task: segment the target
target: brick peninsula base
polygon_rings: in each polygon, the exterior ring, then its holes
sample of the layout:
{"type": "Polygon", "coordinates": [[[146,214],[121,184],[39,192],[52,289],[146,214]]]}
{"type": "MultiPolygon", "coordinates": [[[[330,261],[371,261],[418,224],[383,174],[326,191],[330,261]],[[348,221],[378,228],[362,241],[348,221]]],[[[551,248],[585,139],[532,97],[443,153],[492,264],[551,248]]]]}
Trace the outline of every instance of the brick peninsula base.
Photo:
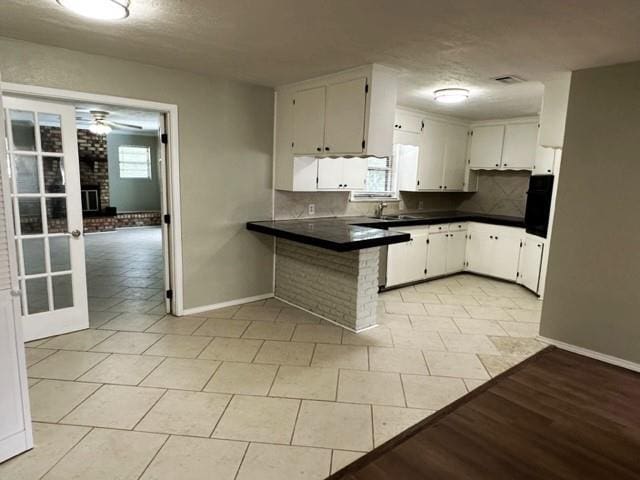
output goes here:
{"type": "Polygon", "coordinates": [[[339,252],[278,238],[276,245],[275,296],[334,322],[354,331],[360,331],[376,324],[378,280],[379,247],[343,252],[339,252]]]}

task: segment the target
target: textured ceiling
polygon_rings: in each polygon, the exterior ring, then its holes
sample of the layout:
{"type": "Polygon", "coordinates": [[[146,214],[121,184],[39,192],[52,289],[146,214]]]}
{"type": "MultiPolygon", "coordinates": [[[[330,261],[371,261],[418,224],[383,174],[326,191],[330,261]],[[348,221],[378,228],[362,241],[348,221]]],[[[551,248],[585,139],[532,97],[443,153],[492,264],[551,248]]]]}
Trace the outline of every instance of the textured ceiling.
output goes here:
{"type": "Polygon", "coordinates": [[[553,72],[571,70],[640,59],[640,0],[234,0],[131,0],[131,16],[122,22],[102,23],[76,17],[58,6],[55,0],[1,0],[0,35],[217,76],[225,76],[270,86],[296,81],[375,61],[401,70],[399,101],[404,105],[475,119],[537,113],[543,88],[539,82],[553,72]],[[463,86],[472,89],[472,99],[462,106],[439,106],[432,102],[432,91],[447,86],[463,86]],[[507,86],[497,84],[489,78],[505,74],[514,74],[531,81],[522,84],[507,86]]]}

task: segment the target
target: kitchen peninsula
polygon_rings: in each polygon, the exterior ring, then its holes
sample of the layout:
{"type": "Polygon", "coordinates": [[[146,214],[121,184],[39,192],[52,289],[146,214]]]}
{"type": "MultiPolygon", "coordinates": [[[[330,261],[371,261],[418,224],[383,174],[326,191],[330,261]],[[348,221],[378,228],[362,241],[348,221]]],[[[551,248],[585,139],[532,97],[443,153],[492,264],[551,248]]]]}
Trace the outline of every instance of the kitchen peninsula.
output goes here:
{"type": "Polygon", "coordinates": [[[378,290],[378,273],[380,265],[380,247],[411,241],[411,234],[393,229],[414,226],[441,224],[452,222],[477,222],[514,227],[523,227],[523,218],[457,212],[427,212],[378,218],[366,217],[340,217],[248,222],[247,229],[276,237],[275,296],[353,331],[359,332],[376,325],[376,317],[378,290]]]}

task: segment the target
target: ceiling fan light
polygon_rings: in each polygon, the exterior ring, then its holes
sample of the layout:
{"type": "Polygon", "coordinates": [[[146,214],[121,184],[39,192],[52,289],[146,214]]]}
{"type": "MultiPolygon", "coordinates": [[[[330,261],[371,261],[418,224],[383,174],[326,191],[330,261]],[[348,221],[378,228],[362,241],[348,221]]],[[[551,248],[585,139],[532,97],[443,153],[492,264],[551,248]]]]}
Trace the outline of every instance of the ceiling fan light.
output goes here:
{"type": "Polygon", "coordinates": [[[103,20],[114,20],[123,19],[129,16],[129,0],[56,0],[60,5],[82,16],[94,19],[103,20]]]}
{"type": "Polygon", "coordinates": [[[113,129],[109,126],[104,124],[94,123],[89,126],[89,131],[94,134],[99,135],[105,135],[109,134],[112,130],[113,129]]]}
{"type": "Polygon", "coordinates": [[[469,97],[469,90],[461,88],[447,88],[434,91],[434,98],[436,102],[445,104],[449,104],[460,103],[466,101],[469,97]]]}

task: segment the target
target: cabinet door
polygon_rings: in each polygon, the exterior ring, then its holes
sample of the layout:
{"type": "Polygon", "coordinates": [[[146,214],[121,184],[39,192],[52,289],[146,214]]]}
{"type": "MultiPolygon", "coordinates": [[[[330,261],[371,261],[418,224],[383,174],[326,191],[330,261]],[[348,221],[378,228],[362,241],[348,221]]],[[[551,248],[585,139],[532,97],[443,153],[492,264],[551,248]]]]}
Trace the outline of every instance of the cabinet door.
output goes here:
{"type": "Polygon", "coordinates": [[[485,232],[480,232],[470,231],[470,237],[467,241],[467,270],[481,274],[492,275],[492,260],[495,243],[492,235],[485,232]]]}
{"type": "Polygon", "coordinates": [[[318,158],[318,177],[317,186],[318,190],[335,190],[342,189],[343,181],[343,158],[339,157],[318,158]]]}
{"type": "Polygon", "coordinates": [[[325,116],[325,87],[315,88],[296,92],[294,96],[293,113],[293,152],[296,154],[317,154],[322,151],[323,147],[325,116]]]}
{"type": "Polygon", "coordinates": [[[536,149],[536,154],[532,173],[535,175],[553,174],[554,168],[555,151],[553,148],[543,147],[538,145],[536,149]]]}
{"type": "Polygon", "coordinates": [[[445,190],[462,190],[464,187],[468,134],[468,130],[466,126],[451,125],[447,125],[446,146],[444,156],[444,178],[443,182],[445,190]]]}
{"type": "Polygon", "coordinates": [[[447,244],[448,237],[446,233],[438,233],[434,234],[430,234],[428,238],[427,261],[427,277],[431,277],[443,275],[447,273],[446,266],[447,244]]]}
{"type": "Polygon", "coordinates": [[[505,131],[503,155],[502,156],[502,167],[508,169],[528,169],[532,171],[535,159],[538,136],[538,123],[528,123],[526,124],[517,124],[507,125],[505,131]]]}
{"type": "Polygon", "coordinates": [[[325,153],[332,154],[358,154],[364,151],[363,147],[366,101],[366,77],[356,79],[330,85],[327,88],[325,127],[325,153]]]}
{"type": "Polygon", "coordinates": [[[398,143],[394,145],[394,160],[396,163],[396,172],[398,180],[398,187],[400,191],[415,191],[419,188],[418,183],[418,167],[420,148],[419,146],[410,144],[402,144],[398,143]]]}
{"type": "Polygon", "coordinates": [[[470,152],[470,168],[476,168],[496,169],[500,167],[502,155],[504,134],[505,129],[504,125],[499,125],[495,126],[482,126],[476,127],[472,130],[472,134],[470,152]]]}
{"type": "Polygon", "coordinates": [[[464,270],[466,251],[466,244],[467,240],[466,237],[467,231],[457,231],[444,234],[447,236],[446,255],[446,273],[456,273],[464,270]]]}
{"type": "Polygon", "coordinates": [[[365,157],[354,157],[350,158],[343,158],[342,179],[343,188],[350,190],[366,190],[367,186],[368,164],[368,159],[365,157]]]}
{"type": "Polygon", "coordinates": [[[386,286],[393,286],[420,280],[425,278],[426,259],[427,253],[426,234],[419,234],[411,233],[412,237],[410,241],[404,243],[391,245],[388,247],[387,268],[387,277],[386,286]]]}
{"type": "Polygon", "coordinates": [[[517,282],[534,292],[538,293],[542,258],[544,246],[543,241],[536,241],[530,237],[523,241],[520,253],[517,282]]]}
{"type": "Polygon", "coordinates": [[[426,119],[424,120],[425,126],[422,135],[418,172],[419,190],[441,190],[443,186],[443,168],[446,142],[447,124],[426,119]]]}
{"type": "Polygon", "coordinates": [[[402,112],[398,111],[395,116],[394,128],[401,131],[405,132],[414,133],[420,133],[422,130],[422,117],[418,115],[406,112],[402,112]]]}
{"type": "Polygon", "coordinates": [[[494,244],[491,256],[490,275],[499,278],[516,282],[517,276],[520,251],[520,237],[501,231],[493,239],[494,244]]]}

